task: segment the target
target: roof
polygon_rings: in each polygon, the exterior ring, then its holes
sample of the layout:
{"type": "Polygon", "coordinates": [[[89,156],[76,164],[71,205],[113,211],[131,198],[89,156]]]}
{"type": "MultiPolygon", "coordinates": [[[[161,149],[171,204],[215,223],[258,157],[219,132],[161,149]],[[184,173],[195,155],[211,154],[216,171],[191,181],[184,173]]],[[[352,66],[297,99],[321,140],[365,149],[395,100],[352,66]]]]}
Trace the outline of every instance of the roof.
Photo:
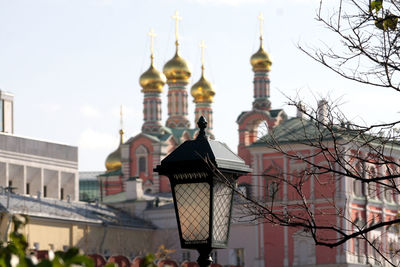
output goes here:
{"type": "MultiPolygon", "coordinates": [[[[381,144],[385,137],[370,134],[363,129],[357,129],[351,128],[346,125],[334,125],[331,127],[326,127],[321,123],[306,119],[295,117],[282,122],[281,124],[277,126],[268,134],[264,136],[252,144],[251,147],[262,146],[273,146],[277,144],[310,144],[313,142],[319,142],[337,140],[345,140],[345,142],[360,141],[368,145],[381,144]]],[[[385,140],[385,143],[399,146],[400,142],[395,142],[392,140],[385,140]]]]}
{"type": "Polygon", "coordinates": [[[103,172],[103,173],[98,176],[100,176],[104,177],[105,176],[118,176],[122,175],[122,173],[121,169],[117,170],[108,172],[103,172]]]}
{"type": "Polygon", "coordinates": [[[74,163],[78,163],[78,147],[49,141],[39,140],[34,139],[0,132],[0,150],[36,156],[50,158],[53,160],[57,159],[58,160],[69,161],[74,163]]]}
{"type": "Polygon", "coordinates": [[[85,223],[102,224],[135,228],[155,229],[155,227],[150,223],[142,219],[130,216],[130,215],[122,211],[100,204],[92,204],[72,201],[70,202],[61,200],[46,198],[37,199],[35,197],[19,195],[10,193],[9,205],[7,209],[7,194],[0,194],[0,211],[12,213],[24,214],[33,217],[47,219],[52,219],[68,221],[73,221],[85,223]]]}
{"type": "Polygon", "coordinates": [[[143,196],[139,199],[127,199],[127,195],[125,191],[120,193],[104,196],[103,197],[103,203],[107,204],[124,203],[134,202],[141,201],[152,201],[157,199],[155,198],[159,198],[163,203],[171,202],[172,200],[172,194],[170,193],[162,193],[150,194],[144,193],[143,196]]]}
{"type": "Polygon", "coordinates": [[[104,174],[104,171],[81,171],[83,172],[79,172],[79,180],[97,180],[97,176],[104,174]]]}
{"type": "Polygon", "coordinates": [[[284,110],[282,109],[275,109],[271,110],[257,110],[245,111],[241,112],[236,121],[238,123],[243,120],[249,116],[254,115],[252,114],[257,114],[261,116],[266,116],[270,118],[275,119],[279,117],[282,117],[283,119],[287,119],[287,116],[284,110]]]}

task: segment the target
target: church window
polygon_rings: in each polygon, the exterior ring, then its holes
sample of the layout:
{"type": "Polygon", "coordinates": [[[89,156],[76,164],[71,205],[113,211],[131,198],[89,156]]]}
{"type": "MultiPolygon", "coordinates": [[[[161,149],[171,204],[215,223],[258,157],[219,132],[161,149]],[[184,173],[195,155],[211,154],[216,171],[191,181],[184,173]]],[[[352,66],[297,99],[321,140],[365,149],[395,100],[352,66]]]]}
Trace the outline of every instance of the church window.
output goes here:
{"type": "Polygon", "coordinates": [[[377,238],[373,240],[372,245],[372,253],[373,257],[374,265],[381,265],[380,256],[379,252],[377,251],[381,249],[381,243],[379,239],[377,238]]]}
{"type": "Polygon", "coordinates": [[[279,185],[276,181],[267,181],[266,192],[266,201],[272,201],[277,200],[278,195],[279,185]]]}
{"type": "Polygon", "coordinates": [[[139,174],[143,172],[146,172],[146,158],[144,157],[140,157],[139,160],[139,174]]]}
{"type": "MultiPolygon", "coordinates": [[[[377,198],[379,196],[378,191],[377,184],[375,182],[371,182],[369,183],[368,184],[368,196],[371,198],[377,198]]],[[[376,169],[373,167],[371,167],[369,171],[370,180],[376,177],[376,169]]]]}
{"type": "Polygon", "coordinates": [[[265,137],[268,133],[268,125],[266,121],[262,121],[258,124],[257,131],[257,139],[261,139],[265,138],[265,137]]]}
{"type": "Polygon", "coordinates": [[[142,173],[147,176],[148,174],[147,162],[148,152],[147,148],[144,146],[142,145],[137,148],[135,154],[136,152],[137,170],[137,174],[135,175],[139,176],[142,173]]]}
{"type": "Polygon", "coordinates": [[[60,191],[60,199],[63,200],[64,198],[64,188],[61,188],[60,191]]]}
{"type": "MultiPolygon", "coordinates": [[[[353,192],[355,196],[357,196],[362,197],[360,196],[365,196],[365,183],[360,180],[353,178],[353,192]]],[[[365,178],[365,169],[362,164],[358,163],[356,167],[356,171],[355,175],[361,178],[365,178]]]]}
{"type": "Polygon", "coordinates": [[[44,186],[43,189],[43,197],[47,197],[47,186],[44,186]]]}
{"type": "Polygon", "coordinates": [[[30,193],[30,183],[26,183],[26,194],[29,195],[30,193]]]}

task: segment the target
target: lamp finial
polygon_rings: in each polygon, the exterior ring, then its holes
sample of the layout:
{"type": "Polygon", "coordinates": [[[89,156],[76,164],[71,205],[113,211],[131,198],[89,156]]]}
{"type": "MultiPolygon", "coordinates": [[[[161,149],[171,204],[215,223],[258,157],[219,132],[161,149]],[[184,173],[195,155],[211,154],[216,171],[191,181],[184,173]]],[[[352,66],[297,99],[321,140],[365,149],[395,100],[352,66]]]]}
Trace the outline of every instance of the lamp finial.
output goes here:
{"type": "Polygon", "coordinates": [[[205,118],[203,117],[205,116],[200,116],[199,120],[198,120],[197,124],[200,130],[196,139],[204,138],[206,137],[205,128],[206,128],[208,123],[207,122],[205,118]]]}

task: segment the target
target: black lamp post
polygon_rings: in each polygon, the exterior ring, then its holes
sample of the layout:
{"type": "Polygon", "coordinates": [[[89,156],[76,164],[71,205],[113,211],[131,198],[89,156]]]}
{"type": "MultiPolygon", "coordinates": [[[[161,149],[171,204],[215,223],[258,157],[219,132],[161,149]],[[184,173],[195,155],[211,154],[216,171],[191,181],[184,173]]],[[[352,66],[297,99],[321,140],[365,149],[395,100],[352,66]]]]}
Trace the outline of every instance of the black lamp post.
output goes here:
{"type": "Polygon", "coordinates": [[[154,170],[160,174],[168,177],[170,181],[176,214],[180,240],[182,248],[195,249],[200,253],[198,260],[200,267],[209,266],[212,262],[210,255],[212,249],[226,248],[228,243],[233,197],[233,188],[238,177],[252,171],[243,160],[234,153],[223,143],[208,139],[205,133],[207,122],[201,115],[198,123],[200,130],[196,139],[185,142],[168,155],[154,170]]]}

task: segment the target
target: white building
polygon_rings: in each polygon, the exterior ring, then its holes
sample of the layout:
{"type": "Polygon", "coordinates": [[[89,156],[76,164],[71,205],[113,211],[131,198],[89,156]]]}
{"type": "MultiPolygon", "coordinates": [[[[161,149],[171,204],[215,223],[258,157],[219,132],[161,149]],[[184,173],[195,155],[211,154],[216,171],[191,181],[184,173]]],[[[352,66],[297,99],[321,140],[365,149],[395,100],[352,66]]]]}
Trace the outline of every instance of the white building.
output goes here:
{"type": "Polygon", "coordinates": [[[20,194],[37,196],[39,194],[43,197],[50,197],[48,198],[78,200],[79,191],[78,164],[78,147],[44,141],[36,140],[24,137],[17,136],[13,134],[13,95],[0,90],[0,185],[3,189],[10,186],[14,192],[20,194]]]}

